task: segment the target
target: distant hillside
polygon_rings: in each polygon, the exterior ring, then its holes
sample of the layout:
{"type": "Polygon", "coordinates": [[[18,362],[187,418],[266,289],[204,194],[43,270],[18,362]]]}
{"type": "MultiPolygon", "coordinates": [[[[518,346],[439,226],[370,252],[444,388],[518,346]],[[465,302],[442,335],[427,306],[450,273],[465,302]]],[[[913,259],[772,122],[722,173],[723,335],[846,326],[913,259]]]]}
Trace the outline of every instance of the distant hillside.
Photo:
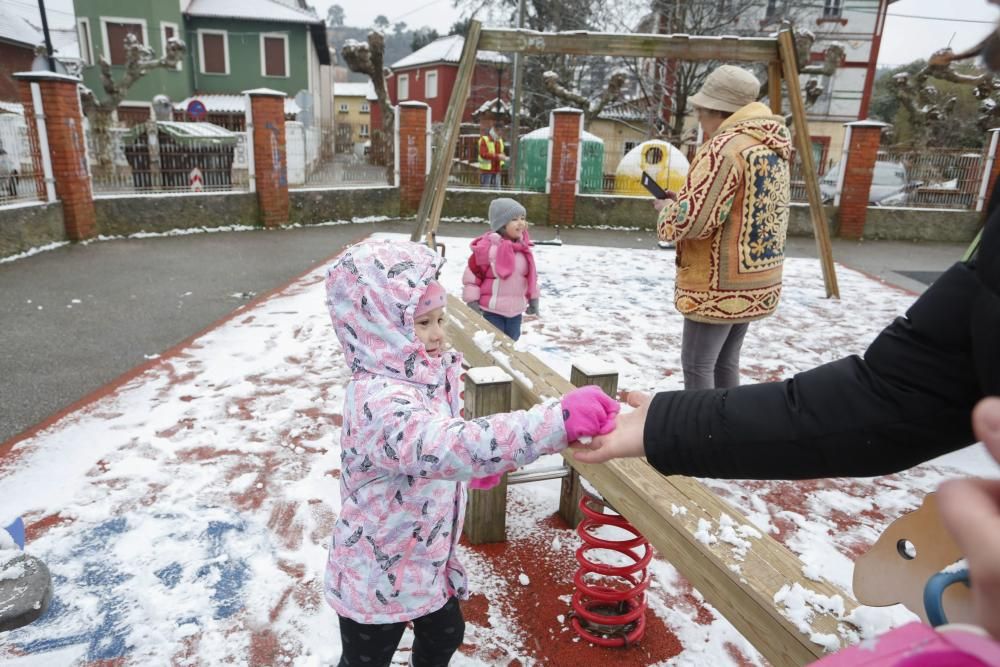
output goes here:
{"type": "MultiPolygon", "coordinates": [[[[389,32],[385,34],[386,51],[383,59],[387,67],[411,53],[411,42],[415,31],[407,30],[399,33],[389,32]]],[[[350,39],[366,43],[370,29],[345,26],[331,28],[327,29],[329,44],[340,52],[345,42],[350,39]]],[[[367,76],[351,72],[348,79],[353,82],[363,82],[367,80],[367,76]]],[[[340,63],[344,64],[341,58],[340,63]]]]}

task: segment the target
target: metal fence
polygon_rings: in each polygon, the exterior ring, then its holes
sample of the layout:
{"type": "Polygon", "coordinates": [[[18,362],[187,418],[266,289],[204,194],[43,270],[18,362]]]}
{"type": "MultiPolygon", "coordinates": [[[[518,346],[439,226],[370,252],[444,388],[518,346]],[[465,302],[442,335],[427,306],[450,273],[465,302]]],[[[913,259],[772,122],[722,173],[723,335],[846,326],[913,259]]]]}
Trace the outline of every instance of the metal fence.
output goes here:
{"type": "Polygon", "coordinates": [[[346,122],[338,123],[335,130],[325,130],[313,127],[304,127],[299,122],[286,122],[286,148],[288,160],[289,184],[290,188],[303,188],[384,186],[394,184],[392,147],[371,134],[368,126],[356,126],[346,122]]]}
{"type": "Polygon", "coordinates": [[[0,113],[0,206],[45,200],[43,176],[40,172],[40,163],[38,147],[33,145],[29,138],[28,128],[24,116],[16,113],[0,113]]]}
{"type": "Polygon", "coordinates": [[[982,180],[983,155],[973,152],[933,148],[920,150],[894,148],[879,152],[873,178],[872,191],[876,204],[922,208],[974,209],[982,180]]]}
{"type": "Polygon", "coordinates": [[[86,133],[93,191],[96,195],[201,192],[248,191],[249,185],[247,136],[245,132],[235,132],[230,140],[181,141],[164,131],[147,126],[138,131],[122,128],[114,128],[108,131],[106,138],[100,138],[90,131],[88,123],[86,133]],[[108,159],[102,161],[99,157],[101,141],[106,141],[108,159]]]}

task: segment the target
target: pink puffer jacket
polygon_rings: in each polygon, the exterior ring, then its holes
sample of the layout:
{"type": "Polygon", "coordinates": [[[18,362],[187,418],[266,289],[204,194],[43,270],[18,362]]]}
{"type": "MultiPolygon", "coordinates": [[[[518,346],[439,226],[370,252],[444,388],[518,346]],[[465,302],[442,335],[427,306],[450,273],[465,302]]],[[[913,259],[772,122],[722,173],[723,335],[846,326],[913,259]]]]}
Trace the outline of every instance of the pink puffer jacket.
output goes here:
{"type": "Polygon", "coordinates": [[[497,232],[490,232],[479,237],[471,243],[472,253],[463,276],[463,302],[477,301],[482,309],[506,317],[513,317],[521,314],[526,310],[529,300],[539,296],[535,264],[529,237],[526,230],[521,241],[515,242],[505,239],[497,232]]]}
{"type": "Polygon", "coordinates": [[[346,387],[341,438],[340,511],[329,550],[325,587],[326,601],[340,614],[364,624],[409,621],[441,608],[450,597],[468,598],[467,579],[456,553],[465,513],[467,479],[507,472],[568,445],[561,402],[550,399],[530,409],[466,421],[459,416],[461,354],[449,350],[439,357],[429,357],[414,332],[413,313],[423,291],[444,260],[424,244],[368,241],[352,247],[329,269],[326,281],[327,306],[353,377],[346,387]]]}

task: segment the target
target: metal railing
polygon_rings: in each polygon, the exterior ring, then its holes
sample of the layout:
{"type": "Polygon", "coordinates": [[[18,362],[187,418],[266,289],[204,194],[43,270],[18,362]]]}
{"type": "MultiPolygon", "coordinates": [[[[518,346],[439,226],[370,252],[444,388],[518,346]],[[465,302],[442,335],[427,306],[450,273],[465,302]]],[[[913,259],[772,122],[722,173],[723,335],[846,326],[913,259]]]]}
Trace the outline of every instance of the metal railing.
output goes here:
{"type": "Polygon", "coordinates": [[[1,113],[0,118],[0,206],[45,200],[44,178],[40,171],[41,160],[39,150],[29,138],[27,123],[23,115],[12,113],[1,113]]]}
{"type": "Polygon", "coordinates": [[[180,142],[162,130],[137,132],[122,128],[114,128],[108,131],[105,138],[97,138],[88,128],[87,140],[93,191],[94,195],[247,191],[249,187],[248,158],[248,140],[245,132],[236,132],[233,140],[225,142],[180,142]],[[102,160],[98,157],[102,140],[107,142],[106,152],[110,159],[102,160]]]}
{"type": "Polygon", "coordinates": [[[394,184],[392,148],[369,133],[361,134],[359,129],[347,123],[340,123],[334,131],[311,127],[303,127],[297,122],[288,122],[286,126],[286,149],[288,158],[289,188],[300,188],[384,186],[394,184]]]}
{"type": "Polygon", "coordinates": [[[873,192],[882,187],[900,190],[882,197],[879,191],[877,204],[919,208],[974,209],[982,180],[984,160],[980,153],[966,151],[929,148],[920,151],[902,148],[879,150],[873,181],[873,192]],[[880,183],[880,177],[884,180],[888,178],[888,183],[880,183]],[[903,181],[902,186],[898,183],[900,174],[903,181]]]}

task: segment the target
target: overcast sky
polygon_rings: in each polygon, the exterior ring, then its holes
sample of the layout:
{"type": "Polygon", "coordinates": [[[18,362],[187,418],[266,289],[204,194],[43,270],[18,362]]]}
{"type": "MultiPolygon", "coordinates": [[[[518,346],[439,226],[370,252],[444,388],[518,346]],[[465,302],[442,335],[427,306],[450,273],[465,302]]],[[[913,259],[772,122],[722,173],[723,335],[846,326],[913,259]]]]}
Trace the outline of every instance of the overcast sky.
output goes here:
{"type": "MultiPolygon", "coordinates": [[[[880,64],[903,64],[921,57],[925,58],[938,48],[945,47],[951,39],[953,48],[957,50],[976,44],[997,20],[999,9],[983,0],[899,0],[891,5],[883,37],[883,42],[879,60],[880,64]],[[932,18],[910,18],[899,15],[927,17],[932,18]]],[[[316,0],[315,5],[321,16],[325,17],[328,6],[339,3],[345,10],[345,23],[352,26],[365,27],[371,26],[376,16],[383,13],[392,23],[403,21],[412,29],[426,25],[443,34],[462,16],[452,5],[452,0],[383,0],[377,3],[358,0],[316,0]]]]}

